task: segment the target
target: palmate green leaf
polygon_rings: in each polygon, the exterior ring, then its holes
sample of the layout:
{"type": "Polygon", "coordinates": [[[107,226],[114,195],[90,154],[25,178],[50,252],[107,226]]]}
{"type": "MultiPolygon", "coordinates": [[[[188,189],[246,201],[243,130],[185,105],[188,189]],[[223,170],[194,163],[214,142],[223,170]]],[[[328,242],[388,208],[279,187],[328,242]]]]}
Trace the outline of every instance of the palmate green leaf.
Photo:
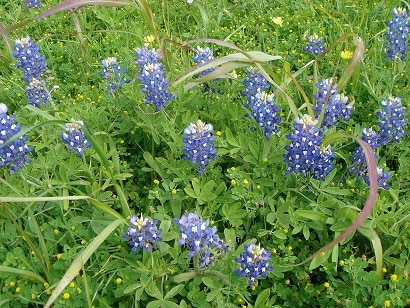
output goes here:
{"type": "Polygon", "coordinates": [[[48,9],[35,17],[38,20],[49,16],[55,13],[62,11],[70,10],[84,6],[88,5],[99,6],[118,6],[133,5],[132,1],[126,0],[68,0],[48,9]]]}
{"type": "Polygon", "coordinates": [[[76,257],[71,265],[57,285],[44,307],[46,308],[50,307],[63,291],[68,284],[75,278],[88,260],[91,256],[101,245],[106,238],[119,226],[124,223],[125,223],[125,219],[116,219],[109,225],[86,246],[76,257]]]}
{"type": "Polygon", "coordinates": [[[223,218],[224,220],[228,220],[231,224],[233,226],[237,226],[241,225],[242,221],[242,218],[246,217],[248,215],[246,210],[242,209],[242,205],[241,203],[237,203],[233,205],[224,204],[221,210],[224,217],[223,218]]]}
{"type": "Polygon", "coordinates": [[[0,273],[5,273],[20,276],[18,277],[22,277],[26,279],[34,280],[38,281],[43,284],[46,283],[45,279],[39,275],[35,273],[30,271],[24,270],[19,269],[6,266],[0,265],[0,273]]]}

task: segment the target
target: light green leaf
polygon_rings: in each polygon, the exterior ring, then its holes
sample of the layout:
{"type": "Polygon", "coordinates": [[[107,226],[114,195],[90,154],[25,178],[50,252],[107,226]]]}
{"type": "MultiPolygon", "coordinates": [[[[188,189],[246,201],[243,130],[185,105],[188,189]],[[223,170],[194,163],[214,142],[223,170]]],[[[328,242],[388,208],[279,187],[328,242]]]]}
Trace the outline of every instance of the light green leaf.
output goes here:
{"type": "Polygon", "coordinates": [[[174,287],[165,295],[164,299],[167,299],[172,298],[180,292],[185,286],[186,285],[178,285],[174,287]]]}
{"type": "Polygon", "coordinates": [[[325,222],[327,218],[328,217],[324,214],[320,212],[309,210],[305,210],[299,209],[294,212],[295,215],[300,217],[310,219],[312,220],[325,222]]]}
{"type": "Polygon", "coordinates": [[[267,307],[266,304],[267,301],[269,297],[270,293],[270,289],[265,289],[259,294],[255,302],[255,308],[263,308],[267,307]]]}

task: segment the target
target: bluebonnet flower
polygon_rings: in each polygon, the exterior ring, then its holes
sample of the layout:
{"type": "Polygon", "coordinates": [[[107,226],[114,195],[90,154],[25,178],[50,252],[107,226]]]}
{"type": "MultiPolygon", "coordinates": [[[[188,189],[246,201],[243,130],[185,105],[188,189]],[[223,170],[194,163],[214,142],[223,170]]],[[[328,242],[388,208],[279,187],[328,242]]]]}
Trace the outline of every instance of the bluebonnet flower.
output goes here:
{"type": "Polygon", "coordinates": [[[162,241],[161,236],[162,230],[157,228],[156,226],[158,222],[157,220],[153,221],[150,217],[145,217],[145,219],[141,213],[141,216],[132,215],[130,219],[130,225],[128,228],[127,233],[123,235],[124,238],[129,239],[128,244],[132,247],[131,252],[134,252],[141,248],[143,248],[148,252],[152,251],[156,246],[156,242],[162,241]]]}
{"type": "Polygon", "coordinates": [[[192,123],[184,129],[184,133],[186,136],[182,139],[185,144],[185,148],[183,149],[184,159],[186,160],[190,160],[194,165],[198,165],[198,172],[202,175],[204,171],[207,164],[211,161],[216,158],[216,149],[213,144],[215,138],[212,134],[213,128],[211,124],[206,124],[199,119],[196,123],[192,123]]]}
{"type": "Polygon", "coordinates": [[[291,144],[284,147],[288,152],[284,156],[284,160],[288,165],[286,173],[294,172],[299,173],[305,176],[309,175],[316,179],[324,179],[330,172],[333,169],[334,163],[331,159],[335,157],[335,155],[331,150],[330,144],[326,148],[322,144],[322,140],[323,134],[321,130],[315,126],[317,121],[312,119],[310,115],[305,115],[301,118],[296,118],[294,121],[294,131],[286,136],[287,139],[291,140],[291,144]]]}
{"type": "Polygon", "coordinates": [[[324,53],[325,49],[324,47],[324,43],[323,39],[319,38],[317,34],[315,34],[311,36],[308,36],[307,41],[308,39],[309,44],[302,49],[306,52],[309,52],[316,56],[318,56],[324,53]]]}
{"type": "Polygon", "coordinates": [[[393,8],[392,12],[394,13],[393,19],[387,22],[388,30],[386,33],[386,37],[387,41],[385,45],[386,49],[386,54],[389,59],[393,60],[397,58],[401,60],[405,59],[407,51],[407,38],[409,34],[410,30],[409,16],[405,8],[398,7],[400,8],[393,8]]]}
{"type": "Polygon", "coordinates": [[[211,248],[215,248],[221,250],[222,252],[226,251],[226,246],[216,233],[217,229],[215,226],[211,228],[209,226],[209,218],[205,221],[198,217],[198,213],[194,212],[183,216],[179,219],[174,218],[174,221],[181,231],[180,239],[178,243],[181,246],[186,245],[188,249],[188,256],[192,258],[197,255],[199,256],[200,266],[202,267],[208,265],[212,261],[211,256],[211,248]]]}
{"type": "Polygon", "coordinates": [[[268,141],[272,133],[278,132],[277,126],[280,122],[280,118],[277,114],[280,110],[278,106],[274,102],[274,94],[268,94],[263,91],[258,93],[254,96],[255,100],[248,106],[252,109],[252,114],[257,123],[259,128],[263,130],[264,136],[268,141]]]}
{"type": "Polygon", "coordinates": [[[167,101],[172,101],[175,97],[167,91],[169,81],[165,79],[166,75],[164,71],[163,63],[158,62],[158,52],[153,49],[151,50],[147,48],[137,48],[136,51],[137,61],[135,62],[140,68],[138,79],[143,83],[142,90],[145,94],[145,103],[149,104],[152,103],[158,111],[165,107],[167,101]]]}
{"type": "Polygon", "coordinates": [[[242,269],[235,270],[235,273],[243,277],[249,277],[249,286],[252,286],[259,277],[265,279],[267,276],[267,271],[273,270],[273,266],[269,265],[270,260],[271,252],[266,250],[253,242],[248,245],[244,245],[244,253],[234,260],[240,264],[242,269]]]}
{"type": "Polygon", "coordinates": [[[127,69],[120,67],[116,58],[114,57],[109,57],[101,61],[104,68],[100,75],[104,78],[102,79],[109,83],[107,87],[108,91],[112,94],[123,87],[125,83],[129,83],[131,81],[125,77],[127,69]]]}
{"type": "Polygon", "coordinates": [[[262,74],[253,70],[253,69],[248,68],[246,69],[247,73],[247,77],[243,82],[244,86],[245,84],[245,89],[241,94],[247,98],[247,102],[244,104],[246,108],[252,105],[253,105],[255,100],[256,100],[255,95],[264,91],[264,89],[268,89],[269,88],[269,84],[265,78],[262,74]]]}
{"type": "Polygon", "coordinates": [[[45,61],[45,57],[40,54],[40,49],[38,45],[32,41],[30,37],[29,36],[15,41],[15,47],[13,52],[13,56],[18,60],[15,66],[21,67],[24,73],[23,79],[28,83],[32,82],[32,78],[41,79],[41,75],[46,72],[47,62],[45,61]]]}
{"type": "Polygon", "coordinates": [[[41,5],[40,1],[36,0],[24,0],[24,1],[26,4],[27,8],[40,8],[41,6],[41,5]]]}
{"type": "Polygon", "coordinates": [[[11,138],[21,131],[21,124],[14,124],[15,115],[11,116],[7,115],[7,107],[4,103],[0,103],[0,167],[3,167],[9,169],[11,174],[18,170],[22,168],[24,163],[30,162],[30,158],[25,155],[34,149],[26,145],[27,137],[21,136],[12,142],[7,145],[2,145],[5,143],[11,138]]]}
{"type": "MultiPolygon", "coordinates": [[[[213,55],[213,51],[208,47],[204,48],[199,47],[198,45],[196,49],[196,53],[192,58],[192,60],[196,63],[198,67],[200,67],[206,64],[213,59],[214,59],[213,55]]],[[[202,77],[207,75],[216,69],[217,68],[210,68],[205,70],[201,73],[202,77]]]]}
{"type": "Polygon", "coordinates": [[[73,118],[70,122],[65,125],[65,132],[61,133],[63,143],[67,144],[68,151],[74,151],[77,155],[82,156],[84,155],[84,151],[86,147],[91,148],[91,144],[90,143],[85,136],[82,130],[82,128],[84,125],[83,121],[75,121],[73,118]]]}
{"type": "MultiPolygon", "coordinates": [[[[370,183],[367,171],[367,165],[363,149],[359,146],[357,146],[352,153],[350,157],[352,164],[349,168],[349,171],[354,174],[358,178],[362,178],[369,186],[370,183]]],[[[371,147],[374,150],[381,146],[380,142],[380,138],[378,134],[372,128],[368,129],[364,128],[362,131],[362,139],[368,143],[371,147]]],[[[378,186],[385,189],[389,189],[387,182],[391,176],[389,172],[384,172],[379,166],[377,169],[378,181],[378,186]]],[[[378,157],[375,155],[376,159],[378,157]]]]}
{"type": "Polygon", "coordinates": [[[407,135],[404,129],[408,122],[402,115],[407,111],[403,108],[401,98],[397,97],[390,97],[390,98],[381,102],[382,107],[382,111],[377,113],[380,119],[378,123],[379,129],[378,133],[380,141],[380,145],[385,145],[390,141],[395,142],[399,142],[401,138],[407,135]]]}
{"type": "Polygon", "coordinates": [[[49,93],[48,91],[44,86],[42,81],[37,79],[34,76],[31,80],[31,81],[27,87],[26,86],[26,91],[28,98],[28,103],[38,108],[46,106],[49,99],[49,93]]]}
{"type": "Polygon", "coordinates": [[[342,94],[338,94],[336,90],[337,84],[333,82],[332,78],[323,80],[322,82],[316,84],[318,91],[314,97],[316,101],[316,105],[311,108],[315,111],[315,117],[318,119],[325,105],[326,108],[322,122],[321,127],[325,128],[329,128],[338,125],[338,120],[342,120],[346,121],[349,120],[352,111],[353,105],[348,103],[348,97],[342,94]]]}

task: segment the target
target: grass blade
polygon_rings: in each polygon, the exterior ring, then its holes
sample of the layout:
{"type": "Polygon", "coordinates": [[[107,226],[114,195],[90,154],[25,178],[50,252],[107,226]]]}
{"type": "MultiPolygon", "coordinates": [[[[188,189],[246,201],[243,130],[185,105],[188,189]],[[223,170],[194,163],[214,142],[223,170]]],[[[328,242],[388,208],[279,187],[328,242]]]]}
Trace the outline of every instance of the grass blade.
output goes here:
{"type": "Polygon", "coordinates": [[[123,219],[117,219],[112,222],[98,235],[94,238],[84,250],[79,253],[63,277],[60,281],[47,302],[44,307],[47,308],[51,306],[58,297],[63,291],[68,284],[74,279],[94,252],[98,249],[105,239],[120,225],[126,221],[123,219]]]}

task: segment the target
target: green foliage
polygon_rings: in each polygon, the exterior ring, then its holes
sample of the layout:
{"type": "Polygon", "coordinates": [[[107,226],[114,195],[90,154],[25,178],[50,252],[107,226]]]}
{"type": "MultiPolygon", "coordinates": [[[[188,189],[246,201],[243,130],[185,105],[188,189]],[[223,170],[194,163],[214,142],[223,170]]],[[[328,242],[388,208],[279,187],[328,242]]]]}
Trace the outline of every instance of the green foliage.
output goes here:
{"type": "Polygon", "coordinates": [[[23,135],[28,135],[32,161],[13,175],[0,169],[0,307],[294,307],[403,307],[410,304],[410,200],[409,137],[377,152],[377,161],[393,173],[390,190],[377,189],[376,162],[371,148],[359,138],[363,127],[375,127],[381,100],[391,95],[401,97],[407,109],[410,96],[407,62],[388,62],[383,53],[385,23],[390,17],[391,8],[402,5],[399,1],[285,1],[242,1],[232,0],[157,1],[43,1],[42,9],[26,9],[23,2],[0,1],[3,17],[0,27],[1,100],[22,126],[21,133],[7,143],[23,135]],[[307,113],[311,115],[316,82],[331,76],[355,104],[352,119],[325,133],[324,145],[331,144],[337,155],[335,169],[322,181],[287,173],[283,157],[294,117],[307,113]],[[47,83],[51,88],[52,104],[40,110],[27,104],[24,81],[12,55],[14,40],[29,35],[39,45],[48,63],[47,83]],[[280,133],[267,140],[244,106],[243,88],[244,67],[256,67],[269,82],[281,111],[280,133]],[[159,112],[145,103],[135,64],[135,48],[145,45],[162,51],[164,65],[175,100],[159,112]],[[187,249],[178,245],[180,231],[173,220],[193,210],[209,223],[230,248],[226,253],[215,253],[209,266],[200,268],[198,256],[189,259],[187,249]],[[200,119],[213,125],[218,158],[209,163],[201,176],[196,167],[182,157],[184,128],[200,119]],[[271,252],[272,272],[249,288],[247,279],[233,273],[240,266],[235,260],[252,240],[271,252]],[[133,254],[122,235],[127,232],[127,221],[132,214],[142,214],[158,221],[162,240],[152,252],[140,248],[133,254]],[[61,131],[72,118],[85,121],[84,134],[93,146],[81,157],[69,151],[61,141],[61,131]],[[131,82],[112,96],[98,73],[102,70],[101,59],[116,56],[131,82]],[[349,173],[349,157],[355,143],[361,144],[366,154],[370,187],[349,173]],[[326,53],[316,58],[302,51],[308,36],[315,33],[326,39],[326,53]],[[197,68],[191,60],[196,45],[213,48],[215,59],[197,68]],[[341,59],[341,51],[352,51],[352,59],[341,59]],[[214,71],[206,76],[199,75],[213,66],[214,71]]]}

